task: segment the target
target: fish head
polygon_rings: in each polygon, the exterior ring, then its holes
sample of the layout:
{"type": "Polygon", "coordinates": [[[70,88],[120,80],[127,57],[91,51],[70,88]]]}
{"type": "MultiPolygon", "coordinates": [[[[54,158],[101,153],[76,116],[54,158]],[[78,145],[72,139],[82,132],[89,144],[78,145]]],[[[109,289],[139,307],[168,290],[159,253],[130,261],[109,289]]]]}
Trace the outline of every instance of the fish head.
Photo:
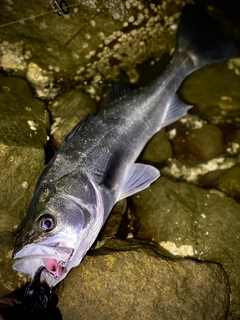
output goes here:
{"type": "Polygon", "coordinates": [[[74,189],[74,184],[69,177],[65,177],[65,181],[56,184],[55,192],[45,199],[45,201],[41,201],[41,196],[37,204],[31,205],[21,230],[17,237],[13,254],[13,268],[18,271],[29,274],[32,278],[39,267],[44,266],[48,272],[46,282],[51,286],[55,285],[64,278],[73,267],[79,264],[89,248],[95,240],[104,222],[104,213],[102,198],[97,184],[90,176],[83,185],[78,179],[78,185],[74,189]],[[67,183],[67,187],[63,186],[67,183]],[[71,188],[68,186],[70,182],[71,188]]]}

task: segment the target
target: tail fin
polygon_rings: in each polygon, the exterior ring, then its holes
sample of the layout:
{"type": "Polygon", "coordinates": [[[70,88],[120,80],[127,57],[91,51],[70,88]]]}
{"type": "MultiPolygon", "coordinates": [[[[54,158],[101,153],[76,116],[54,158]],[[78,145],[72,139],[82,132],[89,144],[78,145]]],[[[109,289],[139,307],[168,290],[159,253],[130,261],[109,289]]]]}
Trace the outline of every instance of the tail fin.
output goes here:
{"type": "Polygon", "coordinates": [[[178,51],[186,51],[192,59],[196,68],[196,69],[209,64],[226,60],[240,55],[240,48],[238,48],[232,40],[220,35],[213,31],[214,24],[214,20],[200,7],[188,4],[183,9],[178,31],[177,48],[178,51]]]}

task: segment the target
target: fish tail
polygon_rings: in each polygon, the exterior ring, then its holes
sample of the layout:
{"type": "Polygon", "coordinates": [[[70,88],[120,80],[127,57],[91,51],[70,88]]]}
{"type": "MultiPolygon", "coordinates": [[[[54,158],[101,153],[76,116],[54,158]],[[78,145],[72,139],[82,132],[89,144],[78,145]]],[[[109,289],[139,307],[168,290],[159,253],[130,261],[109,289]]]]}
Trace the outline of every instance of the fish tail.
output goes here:
{"type": "Polygon", "coordinates": [[[216,22],[200,7],[188,4],[183,9],[179,26],[177,42],[176,53],[185,52],[190,56],[193,62],[194,66],[191,72],[206,65],[230,59],[240,55],[240,48],[236,45],[232,39],[228,38],[223,35],[219,35],[216,29],[216,22]]]}
{"type": "MultiPolygon", "coordinates": [[[[179,25],[176,48],[171,62],[166,69],[164,75],[155,80],[157,87],[162,81],[162,77],[167,77],[167,74],[177,73],[178,76],[171,79],[167,86],[168,90],[178,91],[177,90],[185,78],[194,71],[202,67],[216,62],[220,62],[240,55],[240,49],[231,39],[219,34],[214,30],[215,22],[201,7],[191,4],[187,4],[183,9],[179,25]]],[[[184,116],[191,107],[181,102],[176,94],[173,94],[164,108],[165,112],[161,119],[160,128],[162,128],[170,124],[184,116]]]]}

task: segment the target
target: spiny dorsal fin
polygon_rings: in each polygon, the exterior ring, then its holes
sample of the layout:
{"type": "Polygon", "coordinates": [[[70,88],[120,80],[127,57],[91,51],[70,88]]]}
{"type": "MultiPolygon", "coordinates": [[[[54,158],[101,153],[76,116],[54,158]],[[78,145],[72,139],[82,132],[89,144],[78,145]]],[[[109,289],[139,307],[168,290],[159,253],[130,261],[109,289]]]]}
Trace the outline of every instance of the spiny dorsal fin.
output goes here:
{"type": "Polygon", "coordinates": [[[70,132],[65,138],[61,146],[59,147],[61,147],[65,144],[78,132],[89,122],[89,120],[95,116],[95,114],[91,115],[88,115],[83,118],[70,132]]]}

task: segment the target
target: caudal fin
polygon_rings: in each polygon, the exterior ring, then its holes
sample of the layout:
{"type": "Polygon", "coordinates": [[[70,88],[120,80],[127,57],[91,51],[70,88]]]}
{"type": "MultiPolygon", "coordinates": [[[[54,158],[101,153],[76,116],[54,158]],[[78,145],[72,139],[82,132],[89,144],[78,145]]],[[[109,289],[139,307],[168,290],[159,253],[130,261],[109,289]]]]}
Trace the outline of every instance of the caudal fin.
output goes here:
{"type": "Polygon", "coordinates": [[[214,32],[214,20],[200,7],[188,4],[183,9],[179,26],[177,44],[177,51],[187,51],[193,61],[196,68],[197,69],[203,66],[217,62],[223,61],[240,55],[240,48],[230,39],[214,32]]]}

